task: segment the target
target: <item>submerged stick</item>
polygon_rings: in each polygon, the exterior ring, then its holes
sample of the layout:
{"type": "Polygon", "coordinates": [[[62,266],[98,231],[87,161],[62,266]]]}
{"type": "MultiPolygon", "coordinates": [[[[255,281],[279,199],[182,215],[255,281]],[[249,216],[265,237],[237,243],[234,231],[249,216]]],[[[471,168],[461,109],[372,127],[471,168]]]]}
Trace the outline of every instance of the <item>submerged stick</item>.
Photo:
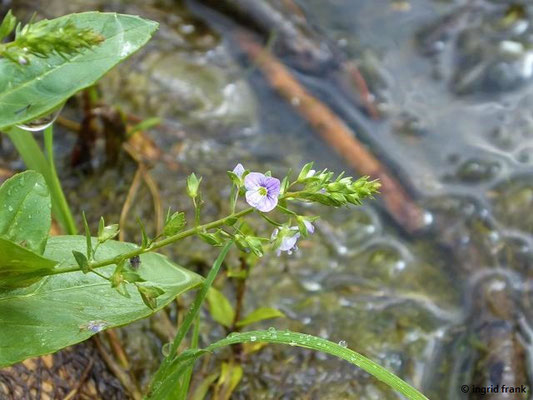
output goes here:
{"type": "Polygon", "coordinates": [[[295,107],[302,117],[308,121],[326,142],[330,146],[353,168],[362,175],[368,175],[372,178],[378,178],[382,184],[381,194],[388,212],[396,222],[410,233],[420,230],[426,225],[425,216],[425,211],[419,207],[383,164],[357,140],[353,131],[332,111],[323,103],[308,92],[296,79],[283,64],[261,46],[251,39],[243,35],[239,35],[237,39],[242,48],[258,66],[275,89],[291,104],[295,107]]]}

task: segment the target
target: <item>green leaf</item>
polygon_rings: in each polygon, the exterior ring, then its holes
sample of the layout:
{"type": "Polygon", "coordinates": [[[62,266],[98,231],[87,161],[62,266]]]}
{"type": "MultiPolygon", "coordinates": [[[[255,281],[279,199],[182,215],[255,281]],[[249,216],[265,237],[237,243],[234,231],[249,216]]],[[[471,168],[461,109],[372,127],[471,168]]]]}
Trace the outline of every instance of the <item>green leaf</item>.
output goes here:
{"type": "Polygon", "coordinates": [[[233,323],[235,315],[235,312],[231,304],[224,294],[215,288],[211,287],[207,294],[207,300],[210,313],[214,320],[219,323],[226,327],[231,327],[233,323]]]}
{"type": "Polygon", "coordinates": [[[16,23],[16,19],[12,14],[11,10],[10,9],[4,18],[1,25],[0,26],[0,42],[5,38],[15,29],[16,23]]]}
{"type": "Polygon", "coordinates": [[[57,262],[43,257],[13,242],[0,238],[0,289],[7,289],[24,287],[33,284],[52,271],[57,262]]]}
{"type": "Polygon", "coordinates": [[[51,224],[51,202],[49,192],[42,175],[34,171],[27,171],[16,175],[4,182],[0,189],[0,237],[10,240],[39,254],[43,254],[51,224]]]}
{"type": "MultiPolygon", "coordinates": [[[[81,271],[50,276],[41,282],[27,288],[0,294],[0,367],[6,366],[30,357],[46,354],[85,340],[93,335],[99,330],[124,325],[149,316],[154,312],[145,305],[138,293],[132,291],[130,299],[123,297],[105,280],[93,274],[84,275],[81,271]]],[[[157,299],[157,308],[161,309],[179,295],[201,284],[201,277],[171,262],[164,256],[154,253],[148,253],[140,256],[142,263],[138,271],[142,278],[152,285],[159,287],[166,292],[157,299]]],[[[59,236],[50,238],[44,256],[59,262],[63,267],[76,265],[72,251],[85,252],[85,238],[81,236],[59,236]]],[[[113,241],[108,241],[100,246],[95,255],[96,261],[122,254],[139,247],[132,244],[113,241]]],[[[109,276],[113,273],[114,266],[108,266],[98,270],[109,276]]]]}
{"type": "MultiPolygon", "coordinates": [[[[261,330],[238,333],[232,333],[227,337],[214,343],[203,349],[194,350],[185,352],[174,360],[175,365],[178,366],[169,376],[169,380],[175,378],[175,375],[179,375],[182,369],[178,364],[189,364],[203,355],[223,347],[240,343],[261,342],[294,346],[310,349],[335,356],[348,362],[364,370],[411,400],[429,400],[426,396],[404,381],[383,367],[366,357],[352,350],[322,338],[306,334],[288,331],[274,331],[269,329],[268,331],[261,330]]],[[[161,388],[167,389],[170,382],[164,381],[159,384],[161,388]]],[[[153,399],[161,399],[165,397],[154,396],[153,399]]]]}
{"type": "Polygon", "coordinates": [[[273,308],[262,307],[255,310],[249,314],[244,318],[236,323],[237,327],[244,327],[254,323],[269,319],[272,319],[281,317],[285,317],[285,314],[278,310],[273,308]]]}
{"type": "Polygon", "coordinates": [[[102,243],[114,238],[118,235],[119,231],[119,226],[118,224],[114,224],[107,226],[105,226],[105,222],[103,217],[101,217],[99,224],[98,235],[98,239],[99,243],[102,243]]]}
{"type": "Polygon", "coordinates": [[[176,212],[167,218],[163,231],[164,235],[168,236],[172,236],[176,234],[181,231],[186,224],[185,215],[183,212],[176,212]]]}
{"type": "Polygon", "coordinates": [[[0,61],[0,129],[4,129],[12,125],[24,123],[49,113],[78,91],[92,85],[109,70],[135,52],[147,42],[159,25],[155,22],[143,19],[139,17],[112,13],[87,12],[68,15],[48,21],[38,21],[34,26],[47,23],[58,28],[70,22],[80,29],[88,28],[104,37],[103,42],[79,53],[65,58],[57,54],[44,58],[31,56],[31,63],[22,66],[4,58],[0,61]]]}
{"type": "Polygon", "coordinates": [[[72,253],[76,262],[81,269],[85,273],[89,272],[89,263],[87,257],[82,253],[78,251],[73,250],[72,253]]]}
{"type": "Polygon", "coordinates": [[[157,308],[157,298],[164,294],[164,290],[158,287],[150,285],[144,285],[136,284],[137,288],[140,295],[145,305],[154,310],[157,308]]]}

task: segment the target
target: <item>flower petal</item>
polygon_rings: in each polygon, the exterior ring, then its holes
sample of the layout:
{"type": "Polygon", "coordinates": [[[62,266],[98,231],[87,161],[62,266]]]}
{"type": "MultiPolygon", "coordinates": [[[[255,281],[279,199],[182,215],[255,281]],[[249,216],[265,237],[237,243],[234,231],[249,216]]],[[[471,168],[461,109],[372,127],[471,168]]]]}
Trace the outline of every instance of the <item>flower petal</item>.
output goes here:
{"type": "Polygon", "coordinates": [[[260,211],[263,212],[268,212],[272,210],[276,207],[278,202],[278,198],[268,195],[263,197],[260,204],[258,204],[256,208],[260,211]]]}
{"type": "Polygon", "coordinates": [[[275,196],[275,197],[279,196],[280,190],[280,180],[276,178],[270,177],[265,177],[265,180],[263,184],[266,189],[267,189],[269,196],[275,196]]]}
{"type": "Polygon", "coordinates": [[[262,186],[262,184],[266,178],[264,174],[259,173],[255,172],[251,172],[245,177],[244,182],[245,188],[248,190],[253,190],[258,188],[262,186]]]}
{"type": "Polygon", "coordinates": [[[310,222],[304,219],[303,222],[309,234],[313,234],[315,229],[313,224],[310,222]]]}
{"type": "Polygon", "coordinates": [[[246,200],[250,206],[257,208],[267,196],[263,195],[259,192],[260,187],[257,188],[253,190],[248,190],[245,194],[246,200]]]}
{"type": "Polygon", "coordinates": [[[242,164],[240,163],[238,163],[235,167],[232,172],[240,178],[241,178],[245,170],[242,164]]]}

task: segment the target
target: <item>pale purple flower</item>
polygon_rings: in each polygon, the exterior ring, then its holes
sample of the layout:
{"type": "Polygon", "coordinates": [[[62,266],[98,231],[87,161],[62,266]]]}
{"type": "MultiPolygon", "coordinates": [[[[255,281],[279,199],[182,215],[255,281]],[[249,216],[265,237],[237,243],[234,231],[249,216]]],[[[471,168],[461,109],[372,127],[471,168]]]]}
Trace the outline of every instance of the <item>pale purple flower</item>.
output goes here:
{"type": "Polygon", "coordinates": [[[255,172],[250,172],[245,178],[244,183],[246,190],[246,201],[253,207],[262,212],[268,212],[274,209],[277,205],[280,192],[280,181],[276,178],[266,176],[263,174],[255,172]]]}
{"type": "Polygon", "coordinates": [[[240,163],[238,163],[235,167],[232,172],[240,178],[242,178],[242,176],[245,171],[245,170],[242,164],[240,163]]]}
{"type": "Polygon", "coordinates": [[[309,221],[305,219],[303,219],[303,223],[305,226],[309,234],[313,234],[315,229],[314,225],[309,221]]]}
{"type": "MultiPolygon", "coordinates": [[[[276,255],[280,256],[282,251],[286,251],[288,254],[292,254],[292,251],[298,249],[296,245],[297,242],[300,237],[299,229],[294,226],[289,228],[284,228],[283,233],[284,231],[284,236],[282,237],[281,242],[279,246],[276,250],[277,250],[276,255]]],[[[272,232],[271,240],[275,240],[279,234],[279,230],[277,228],[272,232]]]]}

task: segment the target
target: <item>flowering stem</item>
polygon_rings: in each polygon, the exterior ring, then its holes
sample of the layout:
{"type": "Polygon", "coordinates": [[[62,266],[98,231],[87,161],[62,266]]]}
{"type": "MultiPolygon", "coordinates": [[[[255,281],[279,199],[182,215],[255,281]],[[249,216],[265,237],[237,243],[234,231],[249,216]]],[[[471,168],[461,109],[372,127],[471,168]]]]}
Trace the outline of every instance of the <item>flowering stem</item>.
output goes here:
{"type": "MultiPolygon", "coordinates": [[[[118,255],[112,258],[105,259],[91,264],[90,266],[91,270],[104,267],[110,265],[117,265],[124,260],[149,252],[153,251],[188,237],[207,230],[218,228],[227,224],[227,222],[233,219],[242,217],[251,213],[256,209],[251,207],[223,218],[203,225],[199,225],[195,227],[158,241],[145,248],[138,248],[129,252],[118,255]]],[[[82,269],[77,266],[53,271],[50,275],[80,271],[82,269]]]]}

